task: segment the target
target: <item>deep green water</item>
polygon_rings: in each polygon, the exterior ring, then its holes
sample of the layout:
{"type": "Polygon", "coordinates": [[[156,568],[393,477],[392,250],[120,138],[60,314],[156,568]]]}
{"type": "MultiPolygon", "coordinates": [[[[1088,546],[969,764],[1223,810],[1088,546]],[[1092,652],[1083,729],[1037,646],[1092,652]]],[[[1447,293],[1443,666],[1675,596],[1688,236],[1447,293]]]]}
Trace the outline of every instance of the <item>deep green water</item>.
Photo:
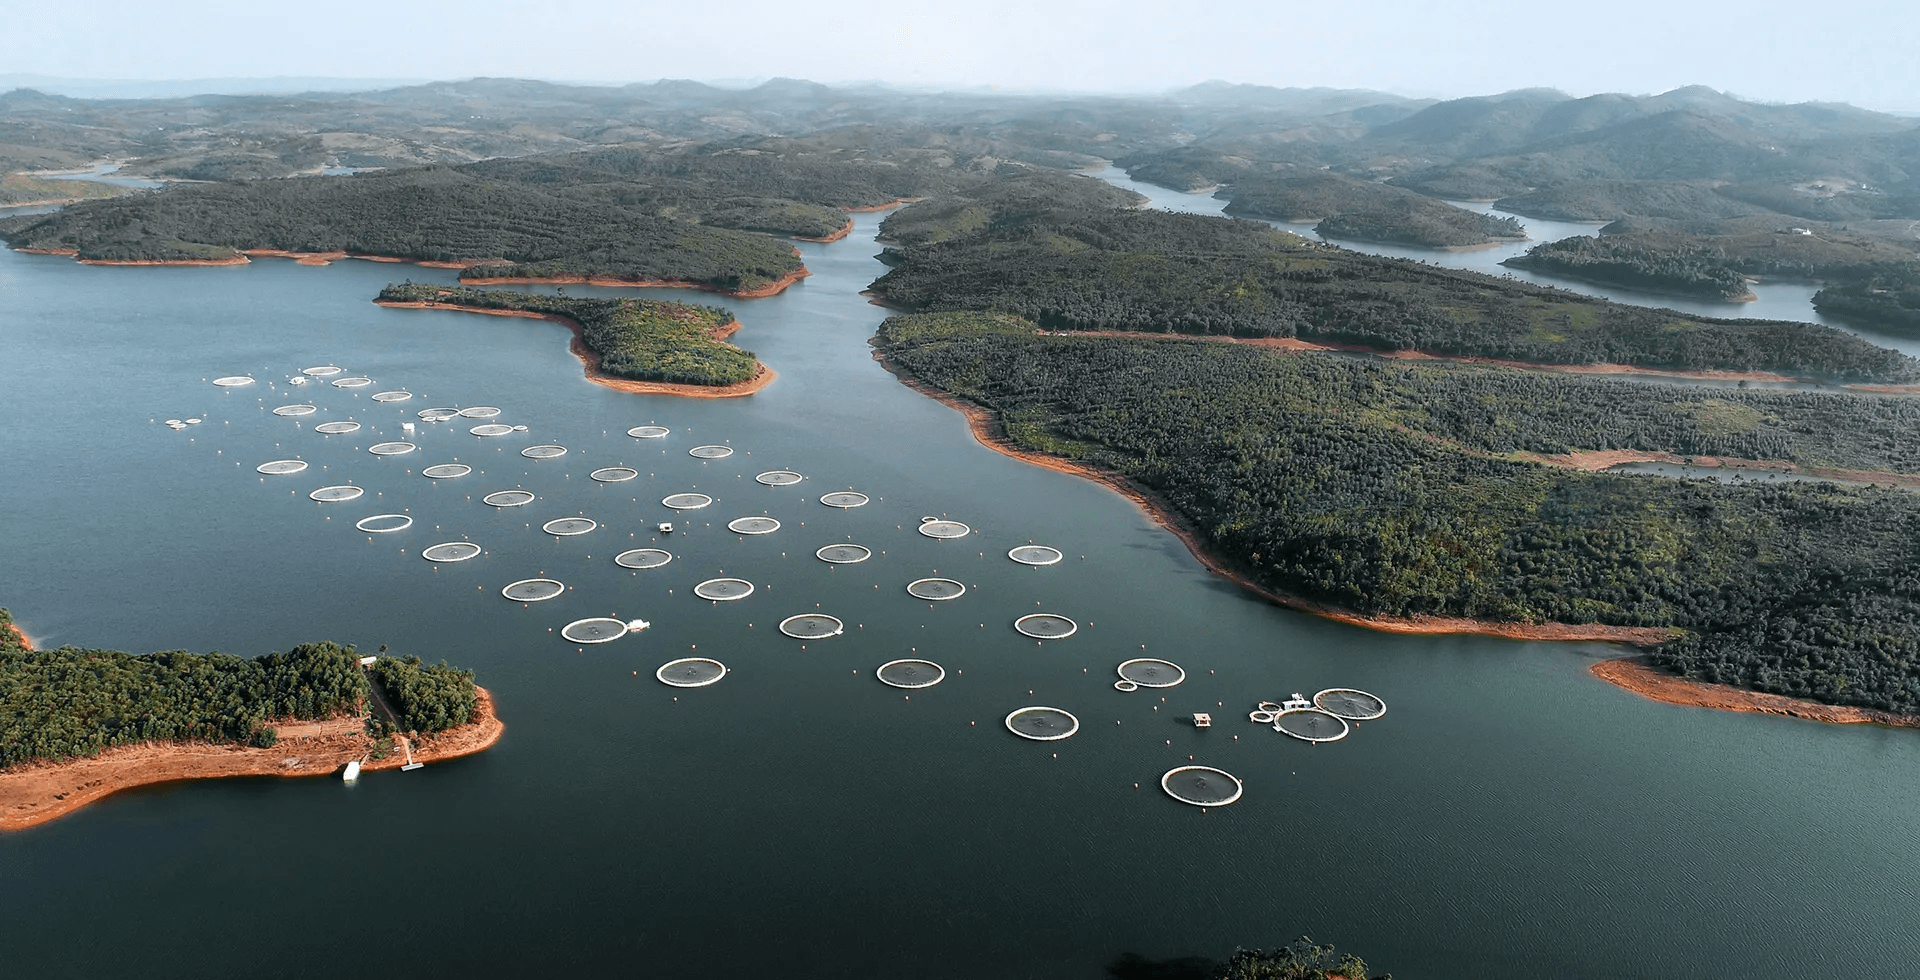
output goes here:
{"type": "Polygon", "coordinates": [[[1586,675],[1609,647],[1378,635],[1274,608],[1205,573],[1177,541],[1101,486],[1008,460],[975,444],[958,414],[903,387],[870,359],[866,341],[884,313],[857,294],[879,272],[868,214],[846,242],[802,246],[816,276],[778,298],[730,302],[747,326],[737,337],[782,375],[754,398],[708,401],[627,395],[585,382],[560,327],[535,321],[377,308],[367,301],[389,279],[452,274],[356,261],[312,269],[274,260],[221,269],[100,268],[0,251],[1,601],[41,643],[255,654],[322,637],[469,665],[496,695],[509,732],[493,752],[408,773],[372,773],[351,789],[334,780],[239,780],[135,790],[0,842],[0,976],[36,977],[290,975],[372,967],[398,976],[577,975],[994,978],[1097,978],[1123,952],[1162,960],[1314,935],[1403,978],[1905,975],[1920,953],[1915,891],[1920,733],[1681,709],[1642,700],[1586,675]],[[1378,692],[1392,710],[1342,743],[1311,747],[1242,721],[1254,701],[1341,684],[1378,692]],[[418,454],[380,459],[365,452],[424,407],[494,404],[531,432],[491,441],[423,423],[418,454]],[[1204,813],[1160,794],[1158,775],[1192,756],[1245,779],[1245,799],[1204,813]],[[1192,679],[1164,694],[1115,692],[1113,666],[1142,649],[1184,665],[1192,679]],[[1059,744],[1014,739],[999,719],[1028,703],[1069,708],[1084,728],[1059,744]],[[651,619],[651,631],[584,651],[548,633],[574,618],[605,614],[651,619]],[[692,524],[664,569],[630,573],[610,561],[664,518],[692,524]],[[714,688],[677,692],[652,680],[652,669],[695,648],[734,669],[714,688]],[[948,667],[947,682],[906,699],[871,672],[912,649],[948,667]],[[814,605],[847,621],[849,634],[805,646],[772,628],[814,605]],[[317,384],[287,391],[285,375],[327,361],[376,379],[357,394],[317,384]],[[1080,634],[1041,646],[1008,626],[1036,608],[1076,617],[1080,634]],[[505,583],[543,573],[573,587],[563,598],[525,608],[497,595],[505,583]],[[692,584],[723,572],[759,583],[752,598],[714,606],[688,595],[692,584]],[[975,589],[936,607],[904,595],[906,581],[938,572],[975,589]],[[422,546],[461,537],[486,545],[483,558],[439,567],[417,557],[422,546]],[[863,565],[828,567],[812,551],[848,537],[883,553],[863,565]],[[910,529],[926,513],[969,522],[979,535],[937,543],[910,529]],[[1003,557],[1028,539],[1061,547],[1068,561],[1035,571],[1003,557]],[[353,519],[405,509],[418,523],[399,535],[355,533],[353,519]],[[719,498],[711,509],[673,519],[657,499],[690,488],[719,498]],[[746,540],[721,530],[724,520],[765,511],[787,526],[746,540]],[[538,524],[581,513],[604,525],[583,537],[553,539],[538,524]],[[516,485],[541,494],[532,506],[496,512],[477,498],[516,485]],[[876,499],[853,512],[819,506],[818,494],[851,485],[876,499]],[[305,493],[341,481],[368,487],[361,501],[317,505],[305,493]],[[307,474],[261,478],[253,466],[290,455],[313,462],[307,474]],[[784,466],[809,477],[791,489],[758,486],[752,474],[784,466]],[[454,459],[478,472],[435,484],[417,470],[454,459]],[[601,486],[588,470],[635,465],[643,479],[601,486]],[[570,447],[564,459],[536,463],[517,450],[547,441],[570,447]],[[312,398],[322,413],[295,421],[267,409],[312,398]],[[622,434],[649,421],[675,429],[661,445],[622,434]],[[348,416],[368,428],[324,438],[311,425],[348,416]],[[727,441],[738,454],[703,464],[687,448],[727,441]],[[250,371],[262,384],[223,391],[207,379],[250,371]],[[1195,709],[1216,713],[1206,732],[1176,721],[1195,709]],[[370,394],[396,387],[417,397],[383,407],[370,394]],[[177,433],[159,419],[206,418],[177,433]]]}

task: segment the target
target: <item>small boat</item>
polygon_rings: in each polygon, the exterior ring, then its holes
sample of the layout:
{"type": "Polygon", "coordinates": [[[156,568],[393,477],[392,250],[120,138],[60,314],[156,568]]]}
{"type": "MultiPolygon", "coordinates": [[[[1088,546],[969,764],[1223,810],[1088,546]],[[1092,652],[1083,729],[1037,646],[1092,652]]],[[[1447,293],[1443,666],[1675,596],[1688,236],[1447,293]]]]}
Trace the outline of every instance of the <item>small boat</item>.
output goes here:
{"type": "Polygon", "coordinates": [[[650,623],[642,619],[635,619],[626,623],[626,627],[629,633],[642,631],[650,627],[650,623]]]}
{"type": "Polygon", "coordinates": [[[305,385],[309,380],[304,376],[296,376],[288,379],[290,384],[295,385],[305,385]]]}
{"type": "Polygon", "coordinates": [[[657,525],[657,530],[663,534],[669,534],[673,532],[674,528],[673,524],[669,522],[662,522],[657,525]]]}
{"type": "Polygon", "coordinates": [[[361,765],[357,759],[349,762],[343,772],[342,778],[344,783],[349,784],[355,783],[359,777],[361,765]]]}

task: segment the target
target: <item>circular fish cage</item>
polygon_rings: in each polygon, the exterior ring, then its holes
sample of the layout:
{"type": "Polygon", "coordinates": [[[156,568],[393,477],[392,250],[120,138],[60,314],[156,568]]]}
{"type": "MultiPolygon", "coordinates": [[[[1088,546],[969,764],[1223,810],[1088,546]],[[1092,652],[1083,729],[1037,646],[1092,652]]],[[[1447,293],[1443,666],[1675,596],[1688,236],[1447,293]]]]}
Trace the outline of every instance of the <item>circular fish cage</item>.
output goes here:
{"type": "Polygon", "coordinates": [[[872,555],[871,549],[857,544],[835,544],[822,547],[816,552],[816,556],[824,561],[835,564],[849,564],[867,561],[872,555]]]}
{"type": "Polygon", "coordinates": [[[413,396],[411,392],[401,390],[376,393],[372,397],[373,401],[385,403],[395,403],[410,400],[413,396]]]}
{"type": "Polygon", "coordinates": [[[662,438],[670,434],[670,429],[664,426],[652,425],[644,425],[631,428],[626,433],[633,438],[648,439],[662,438]]]}
{"type": "Polygon", "coordinates": [[[1370,693],[1354,689],[1335,688],[1323,690],[1315,694],[1312,699],[1319,709],[1348,721],[1365,721],[1380,718],[1386,713],[1386,705],[1383,699],[1370,693]]]}
{"type": "Polygon", "coordinates": [[[922,522],[917,529],[920,534],[937,539],[952,539],[964,537],[971,533],[971,527],[961,522],[945,520],[931,520],[922,522]]]}
{"type": "Polygon", "coordinates": [[[350,485],[336,485],[318,488],[309,494],[310,499],[323,502],[339,502],[353,500],[363,495],[364,491],[362,487],[350,485]]]}
{"type": "Polygon", "coordinates": [[[542,530],[552,535],[560,537],[580,535],[592,531],[598,527],[597,522],[591,519],[580,517],[571,517],[551,520],[542,525],[542,530]]]}
{"type": "Polygon", "coordinates": [[[619,466],[612,466],[594,470],[589,474],[589,478],[597,482],[610,483],[630,481],[638,477],[638,472],[634,468],[619,466]]]}
{"type": "Polygon", "coordinates": [[[1070,737],[1078,731],[1079,723],[1076,717],[1063,709],[1044,706],[1031,706],[1018,709],[1006,716],[1005,725],[1013,733],[1024,738],[1043,741],[1061,740],[1070,737]]]}
{"type": "Polygon", "coordinates": [[[909,689],[919,689],[933,686],[944,680],[945,670],[938,664],[924,659],[898,659],[883,664],[877,669],[876,675],[881,682],[896,688],[909,689]]]}
{"type": "Polygon", "coordinates": [[[750,595],[755,591],[755,587],[751,582],[736,578],[717,578],[704,581],[696,585],[693,590],[696,596],[713,601],[730,601],[742,599],[750,595]]]}
{"type": "Polygon", "coordinates": [[[755,475],[756,482],[769,486],[789,486],[801,482],[804,478],[800,473],[786,470],[772,470],[755,475]]]}
{"type": "Polygon", "coordinates": [[[1186,676],[1182,668],[1168,661],[1152,658],[1135,658],[1119,664],[1117,670],[1120,677],[1141,687],[1154,688],[1167,688],[1176,686],[1184,681],[1186,676]]]}
{"type": "Polygon", "coordinates": [[[324,365],[305,368],[300,372],[304,375],[312,377],[331,377],[343,373],[343,369],[337,366],[329,365],[324,365]]]}
{"type": "Polygon", "coordinates": [[[713,498],[705,494],[690,492],[671,494],[661,500],[662,505],[675,510],[697,510],[713,504],[713,498]]]}
{"type": "Polygon", "coordinates": [[[617,555],[613,561],[620,566],[632,569],[649,569],[663,566],[671,562],[673,557],[669,552],[658,549],[633,549],[617,555]]]}
{"type": "Polygon", "coordinates": [[[536,499],[536,495],[529,491],[515,489],[495,492],[488,494],[483,498],[483,502],[489,505],[501,508],[526,505],[536,499]]]}
{"type": "Polygon", "coordinates": [[[441,422],[460,417],[460,410],[455,408],[439,407],[422,410],[416,413],[419,419],[429,422],[441,422]]]}
{"type": "Polygon", "coordinates": [[[336,421],[323,423],[314,426],[314,431],[323,434],[345,434],[357,431],[361,428],[361,424],[356,421],[336,421]]]}
{"type": "Polygon", "coordinates": [[[236,387],[248,385],[255,383],[255,379],[250,376],[225,376],[213,380],[212,384],[223,387],[236,387]]]}
{"type": "Polygon", "coordinates": [[[345,389],[355,389],[373,385],[372,379],[359,376],[340,378],[330,383],[335,387],[345,389]]]}
{"type": "Polygon", "coordinates": [[[1124,692],[1130,692],[1137,691],[1141,685],[1123,678],[1114,682],[1115,689],[1124,692]]]}
{"type": "Polygon", "coordinates": [[[474,419],[487,419],[494,418],[502,414],[502,409],[492,406],[476,406],[458,410],[458,414],[462,417],[474,419]]]}
{"type": "Polygon", "coordinates": [[[958,598],[967,591],[965,584],[955,580],[935,577],[916,580],[906,585],[906,591],[915,598],[931,601],[943,601],[958,598]]]}
{"type": "Polygon", "coordinates": [[[693,688],[708,686],[721,680],[727,672],[725,665],[716,660],[695,657],[678,659],[662,665],[656,672],[656,679],[672,687],[693,688]]]}
{"type": "Polygon", "coordinates": [[[363,518],[355,524],[356,529],[368,533],[390,533],[404,530],[412,526],[414,522],[412,517],[402,514],[381,514],[363,518]]]}
{"type": "Polygon", "coordinates": [[[402,441],[394,441],[375,444],[369,447],[368,451],[373,455],[387,456],[402,455],[413,452],[418,448],[415,444],[402,441]]]}
{"type": "Polygon", "coordinates": [[[1028,544],[1016,547],[1009,551],[1008,557],[1018,563],[1033,566],[1043,566],[1055,564],[1061,561],[1064,556],[1060,550],[1048,546],[1028,544]]]}
{"type": "Polygon", "coordinates": [[[266,462],[256,467],[257,472],[270,475],[290,475],[305,471],[309,467],[305,460],[289,459],[266,462]]]}
{"type": "Polygon", "coordinates": [[[1056,639],[1069,637],[1077,631],[1077,623],[1066,617],[1049,613],[1023,615],[1013,623],[1014,628],[1022,634],[1038,639],[1056,639]]]}
{"type": "Polygon", "coordinates": [[[502,595],[508,599],[520,602],[533,602],[549,600],[563,594],[567,588],[564,584],[556,580],[541,578],[514,581],[502,589],[502,595]]]}
{"type": "Polygon", "coordinates": [[[482,553],[482,548],[475,543],[463,541],[438,543],[422,550],[421,555],[426,560],[439,563],[459,562],[471,559],[482,553]]]}
{"type": "Polygon", "coordinates": [[[583,644],[605,643],[625,636],[629,630],[626,622],[616,619],[600,617],[577,620],[568,624],[560,630],[560,635],[571,642],[583,644]]]}
{"type": "Polygon", "coordinates": [[[1272,724],[1275,730],[1292,737],[1311,742],[1331,742],[1345,737],[1351,731],[1348,722],[1338,716],[1316,708],[1296,708],[1275,713],[1272,724]]]}
{"type": "Polygon", "coordinates": [[[272,410],[274,415],[286,417],[301,417],[317,413],[317,406],[310,404],[292,404],[278,407],[272,410]]]}
{"type": "Polygon", "coordinates": [[[689,449],[689,455],[703,459],[718,459],[730,457],[735,452],[732,448],[720,445],[702,445],[689,449]]]}
{"type": "Polygon", "coordinates": [[[1204,766],[1185,766],[1173,769],[1163,775],[1161,785],[1168,795],[1181,802],[1199,806],[1222,806],[1233,803],[1241,797],[1243,790],[1242,782],[1225,771],[1204,766]]]}
{"type": "Polygon", "coordinates": [[[844,509],[856,508],[868,504],[870,498],[865,494],[853,491],[833,491],[820,496],[820,503],[827,506],[844,509]]]}
{"type": "Polygon", "coordinates": [[[470,428],[470,434],[482,437],[495,437],[507,435],[516,430],[511,426],[494,423],[484,423],[470,428]]]}
{"type": "Polygon", "coordinates": [[[749,535],[757,535],[768,534],[778,530],[782,526],[778,520],[770,517],[758,516],[736,518],[727,524],[729,530],[738,534],[749,535]]]}
{"type": "Polygon", "coordinates": [[[525,448],[521,452],[522,456],[534,459],[550,459],[562,457],[569,451],[564,447],[556,445],[537,445],[525,448]]]}
{"type": "Polygon", "coordinates": [[[844,623],[835,617],[817,613],[792,616],[780,622],[778,630],[789,637],[804,639],[819,639],[841,634],[844,630],[844,623]]]}
{"type": "Polygon", "coordinates": [[[471,473],[472,469],[469,465],[454,463],[436,464],[422,468],[421,475],[430,479],[446,479],[462,477],[471,473]]]}

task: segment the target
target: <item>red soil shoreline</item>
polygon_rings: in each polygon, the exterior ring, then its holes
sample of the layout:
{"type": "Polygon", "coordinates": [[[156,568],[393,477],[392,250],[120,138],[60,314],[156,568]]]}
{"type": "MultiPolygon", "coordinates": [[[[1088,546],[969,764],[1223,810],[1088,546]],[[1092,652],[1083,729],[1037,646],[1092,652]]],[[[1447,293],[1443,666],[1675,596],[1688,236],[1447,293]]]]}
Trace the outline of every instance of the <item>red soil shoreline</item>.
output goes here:
{"type": "Polygon", "coordinates": [[[1642,657],[1634,656],[1601,661],[1590,665],[1589,671],[1592,675],[1638,695],[1669,704],[1775,715],[1838,724],[1877,724],[1898,727],[1920,727],[1920,715],[1906,715],[1857,707],[1833,705],[1684,678],[1656,670],[1642,657]]]}
{"type": "Polygon", "coordinates": [[[10,623],[6,625],[16,636],[21,645],[28,651],[32,651],[37,649],[32,640],[16,623],[10,623]]]}
{"type": "Polygon", "coordinates": [[[820,243],[832,243],[845,238],[854,230],[855,222],[849,218],[844,225],[834,232],[822,237],[802,236],[793,236],[796,240],[820,243]]]}
{"type": "Polygon", "coordinates": [[[811,275],[811,271],[801,266],[767,285],[749,290],[727,290],[709,285],[682,280],[660,279],[633,279],[614,277],[593,277],[580,275],[534,278],[510,277],[486,277],[462,279],[459,284],[469,286],[513,285],[525,284],[586,285],[641,288],[679,288],[712,292],[736,298],[763,298],[777,295],[790,286],[811,275]]]}
{"type": "MultiPolygon", "coordinates": [[[[29,763],[0,772],[0,832],[23,830],[69,814],[91,803],[131,788],[192,780],[249,776],[307,777],[336,775],[349,761],[361,760],[363,771],[395,770],[407,762],[399,747],[379,761],[369,758],[375,741],[366,735],[358,717],[322,722],[294,722],[279,726],[283,738],[272,748],[197,743],[155,743],[111,748],[96,756],[53,763],[29,763]]],[[[470,723],[423,739],[412,745],[415,762],[438,762],[484,751],[496,744],[505,732],[489,691],[476,687],[477,713],[470,723]]]]}
{"type": "Polygon", "coordinates": [[[898,198],[882,204],[875,205],[842,207],[840,210],[846,213],[874,213],[889,210],[907,204],[916,203],[924,199],[916,197],[898,198]]]}
{"type": "MultiPolygon", "coordinates": [[[[586,376],[595,383],[626,392],[640,394],[663,394],[699,398],[724,398],[750,395],[765,388],[779,377],[774,370],[756,360],[757,374],[747,381],[723,386],[709,386],[627,379],[606,374],[601,369],[599,356],[584,345],[582,327],[578,322],[564,316],[530,311],[481,308],[447,303],[375,301],[375,305],[399,309],[438,309],[479,314],[548,320],[568,327],[572,334],[569,350],[583,362],[586,376]]],[[[723,342],[742,326],[737,319],[712,330],[710,334],[714,340],[723,342]]]]}

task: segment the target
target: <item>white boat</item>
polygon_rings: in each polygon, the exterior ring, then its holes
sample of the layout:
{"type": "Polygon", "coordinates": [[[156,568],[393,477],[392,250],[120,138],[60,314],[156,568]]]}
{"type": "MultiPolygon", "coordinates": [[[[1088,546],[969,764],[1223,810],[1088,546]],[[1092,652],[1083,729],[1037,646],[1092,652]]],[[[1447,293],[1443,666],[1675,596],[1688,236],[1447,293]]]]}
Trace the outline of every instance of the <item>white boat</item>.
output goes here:
{"type": "Polygon", "coordinates": [[[660,533],[669,534],[673,532],[674,528],[672,523],[668,522],[662,522],[657,525],[657,529],[660,533]]]}
{"type": "Polygon", "coordinates": [[[343,773],[343,782],[350,784],[355,783],[359,777],[361,766],[359,760],[349,761],[343,773]]]}
{"type": "Polygon", "coordinates": [[[309,380],[303,376],[296,376],[288,379],[290,384],[295,385],[305,385],[309,380]]]}
{"type": "Polygon", "coordinates": [[[635,619],[626,623],[627,632],[637,632],[642,631],[650,627],[650,623],[642,619],[635,619]]]}

